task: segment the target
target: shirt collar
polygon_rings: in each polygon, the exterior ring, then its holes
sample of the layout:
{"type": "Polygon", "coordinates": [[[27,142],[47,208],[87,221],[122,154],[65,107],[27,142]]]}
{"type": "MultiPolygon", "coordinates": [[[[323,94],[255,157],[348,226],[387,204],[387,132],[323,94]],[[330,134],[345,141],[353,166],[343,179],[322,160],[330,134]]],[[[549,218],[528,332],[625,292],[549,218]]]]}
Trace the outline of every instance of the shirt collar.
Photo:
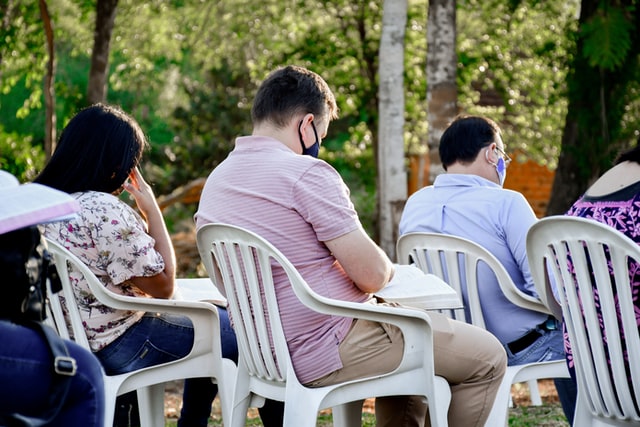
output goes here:
{"type": "Polygon", "coordinates": [[[476,186],[487,187],[502,188],[501,186],[494,182],[473,174],[459,174],[445,173],[437,176],[434,182],[434,187],[470,186],[476,186]]]}
{"type": "Polygon", "coordinates": [[[265,136],[252,136],[245,136],[237,137],[235,143],[235,150],[241,151],[245,151],[252,150],[250,151],[269,149],[267,150],[278,149],[284,151],[293,153],[293,150],[280,141],[274,138],[265,136]]]}

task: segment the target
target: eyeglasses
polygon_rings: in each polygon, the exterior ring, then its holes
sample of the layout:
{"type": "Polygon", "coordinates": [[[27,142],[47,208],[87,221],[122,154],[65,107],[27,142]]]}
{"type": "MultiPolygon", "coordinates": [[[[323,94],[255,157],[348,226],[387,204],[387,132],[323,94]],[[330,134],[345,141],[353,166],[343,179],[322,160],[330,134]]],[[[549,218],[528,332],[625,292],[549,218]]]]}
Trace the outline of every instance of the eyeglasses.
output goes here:
{"type": "Polygon", "coordinates": [[[495,150],[498,151],[502,156],[505,162],[505,165],[508,166],[511,162],[512,160],[506,153],[503,149],[498,148],[497,144],[495,150]]]}

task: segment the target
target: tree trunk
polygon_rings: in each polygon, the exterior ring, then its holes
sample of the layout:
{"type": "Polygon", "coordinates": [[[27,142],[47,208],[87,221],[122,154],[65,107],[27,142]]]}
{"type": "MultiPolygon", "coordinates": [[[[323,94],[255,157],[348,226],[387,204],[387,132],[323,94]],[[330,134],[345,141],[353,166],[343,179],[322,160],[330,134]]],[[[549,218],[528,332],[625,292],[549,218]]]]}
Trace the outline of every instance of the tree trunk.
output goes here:
{"type": "Polygon", "coordinates": [[[118,0],[98,0],[96,8],[96,16],[94,38],[94,45],[91,60],[91,64],[87,92],[87,101],[90,105],[99,102],[103,102],[106,98],[110,44],[111,37],[115,21],[118,0]]]}
{"type": "Polygon", "coordinates": [[[54,84],[55,74],[55,50],[53,28],[46,1],[44,0],[39,0],[40,13],[46,37],[48,57],[44,83],[45,112],[46,118],[44,147],[45,155],[47,160],[50,158],[55,148],[56,134],[55,90],[54,84]]]}
{"type": "MultiPolygon", "coordinates": [[[[426,70],[427,80],[428,130],[427,140],[429,160],[429,182],[432,183],[437,175],[443,172],[438,150],[440,138],[445,129],[458,112],[457,99],[456,68],[457,63],[456,42],[456,0],[429,0],[427,32],[427,66],[426,70]]],[[[418,165],[418,170],[422,171],[422,165],[418,165]]]]}
{"type": "Polygon", "coordinates": [[[379,58],[379,107],[378,140],[379,153],[378,160],[378,189],[379,205],[380,245],[391,259],[395,259],[395,245],[401,212],[407,197],[407,176],[405,167],[404,144],[404,86],[403,82],[404,70],[404,42],[407,17],[407,0],[385,0],[384,3],[379,58]]]}
{"type": "MultiPolygon", "coordinates": [[[[623,63],[614,69],[610,69],[591,63],[592,59],[584,53],[585,41],[580,30],[577,35],[576,52],[573,56],[567,80],[569,105],[561,143],[561,151],[546,215],[564,214],[574,201],[578,199],[591,183],[612,165],[612,161],[624,143],[621,139],[622,121],[629,94],[629,87],[634,81],[639,69],[638,58],[640,51],[638,32],[640,28],[639,12],[636,7],[635,14],[630,16],[634,28],[631,33],[632,41],[631,47],[623,63]]],[[[601,12],[599,0],[582,0],[579,24],[581,28],[601,12]]]]}

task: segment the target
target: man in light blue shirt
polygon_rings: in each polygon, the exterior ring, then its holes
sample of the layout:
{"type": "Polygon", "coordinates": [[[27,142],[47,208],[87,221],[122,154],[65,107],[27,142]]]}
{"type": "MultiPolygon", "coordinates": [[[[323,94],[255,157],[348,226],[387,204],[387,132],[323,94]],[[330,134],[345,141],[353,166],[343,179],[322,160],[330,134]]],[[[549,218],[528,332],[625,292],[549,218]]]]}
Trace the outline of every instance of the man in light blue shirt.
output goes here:
{"type": "MultiPolygon", "coordinates": [[[[526,254],[526,237],[529,227],[538,220],[527,200],[520,193],[502,188],[506,174],[506,168],[511,160],[506,154],[498,125],[488,118],[473,116],[457,117],[442,135],[439,147],[439,154],[446,173],[436,177],[434,184],[418,191],[408,199],[400,223],[400,235],[412,232],[434,232],[459,236],[475,242],[488,250],[503,264],[517,287],[525,293],[537,297],[531,276],[526,254]]],[[[487,329],[499,339],[507,352],[509,366],[540,361],[564,359],[563,335],[559,323],[542,313],[522,308],[508,301],[500,289],[496,278],[488,269],[479,271],[480,298],[487,329]]],[[[575,386],[563,380],[555,380],[567,419],[572,419],[575,402],[575,386]]]]}

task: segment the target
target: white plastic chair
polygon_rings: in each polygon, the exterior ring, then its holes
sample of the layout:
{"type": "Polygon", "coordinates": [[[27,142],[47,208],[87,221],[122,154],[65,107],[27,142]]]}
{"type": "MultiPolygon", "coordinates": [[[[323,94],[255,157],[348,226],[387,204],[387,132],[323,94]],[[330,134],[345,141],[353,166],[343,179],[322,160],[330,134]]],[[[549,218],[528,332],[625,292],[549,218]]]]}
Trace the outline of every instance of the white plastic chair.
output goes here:
{"type": "MultiPolygon", "coordinates": [[[[481,308],[477,282],[478,264],[482,262],[492,270],[505,297],[512,303],[527,309],[552,314],[541,301],[520,291],[515,285],[505,268],[496,257],[481,246],[467,239],[451,235],[437,233],[416,232],[404,234],[398,239],[396,252],[400,263],[408,263],[410,259],[424,272],[434,274],[449,284],[462,296],[462,289],[465,284],[467,297],[464,303],[470,315],[468,319],[464,309],[448,310],[443,312],[455,319],[486,329],[485,321],[481,308]]],[[[487,427],[507,426],[508,408],[511,404],[511,385],[527,381],[533,405],[542,405],[537,382],[538,379],[570,377],[564,360],[554,361],[508,366],[494,403],[491,413],[486,423],[487,427]]]]}
{"type": "Polygon", "coordinates": [[[630,282],[629,263],[630,258],[640,263],[640,246],[616,229],[589,219],[566,216],[554,216],[542,219],[530,229],[527,238],[527,254],[536,286],[551,306],[559,304],[545,278],[549,267],[557,288],[561,309],[571,344],[578,386],[578,398],[573,426],[583,427],[594,426],[619,426],[640,425],[640,338],[630,282]],[[630,363],[624,362],[623,353],[627,353],[630,363]],[[629,386],[627,375],[631,377],[632,387],[629,386]],[[607,362],[608,353],[611,363],[607,362]]]}
{"type": "Polygon", "coordinates": [[[218,384],[223,419],[229,419],[229,415],[234,386],[236,365],[229,359],[222,359],[218,313],[214,305],[202,302],[129,297],[108,291],[87,266],[70,252],[54,241],[47,239],[48,249],[53,256],[62,284],[62,290],[54,295],[49,288],[49,320],[63,338],[71,339],[90,351],[89,345],[68,273],[69,266],[80,272],[86,279],[92,292],[101,303],[107,306],[120,309],[151,312],[165,312],[188,316],[194,324],[194,343],[191,352],[182,359],[118,375],[104,375],[105,387],[105,427],[113,426],[116,397],[127,392],[137,390],[142,427],[156,427],[165,425],[164,410],[164,383],[185,378],[210,377],[218,384]],[[68,315],[65,319],[62,304],[66,306],[68,315]]]}
{"type": "Polygon", "coordinates": [[[425,395],[430,406],[431,426],[446,426],[451,393],[446,379],[434,375],[432,335],[429,317],[424,311],[335,300],[316,294],[281,252],[260,236],[238,227],[222,224],[207,224],[197,231],[197,242],[201,258],[213,282],[223,288],[234,323],[240,353],[236,389],[230,426],[234,427],[243,426],[248,406],[261,406],[266,398],[285,402],[284,427],[315,427],[318,410],[333,407],[334,426],[360,426],[363,399],[376,396],[425,395]],[[286,273],[296,295],[304,305],[315,311],[331,315],[365,319],[394,324],[402,330],[405,342],[403,359],[399,367],[391,373],[317,388],[307,388],[300,383],[293,368],[281,323],[273,284],[272,267],[278,264],[286,273]]]}

